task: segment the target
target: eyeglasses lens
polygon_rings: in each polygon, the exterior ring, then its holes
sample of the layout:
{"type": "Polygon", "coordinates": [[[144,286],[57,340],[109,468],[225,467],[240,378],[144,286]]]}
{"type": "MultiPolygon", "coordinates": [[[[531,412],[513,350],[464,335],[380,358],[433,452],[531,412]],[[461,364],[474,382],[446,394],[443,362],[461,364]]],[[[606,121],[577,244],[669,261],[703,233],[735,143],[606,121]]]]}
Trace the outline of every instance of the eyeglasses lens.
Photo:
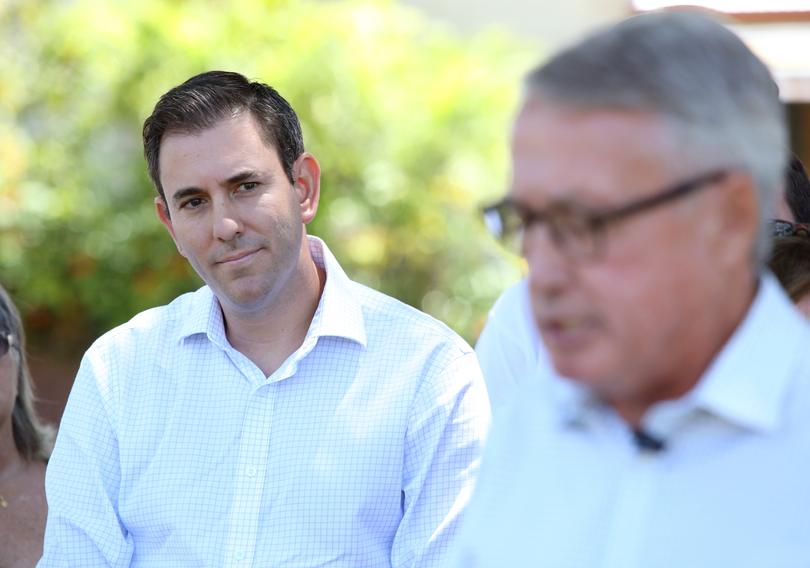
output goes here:
{"type": "Polygon", "coordinates": [[[560,248],[573,257],[583,259],[593,257],[596,252],[599,239],[597,228],[593,226],[586,214],[577,210],[573,205],[562,209],[549,216],[549,221],[552,237],[560,248]]]}
{"type": "Polygon", "coordinates": [[[772,223],[772,235],[776,237],[780,237],[791,236],[795,233],[795,229],[793,223],[787,221],[781,220],[774,220],[772,223]]]}
{"type": "Polygon", "coordinates": [[[539,222],[547,225],[552,240],[565,253],[577,258],[591,258],[597,253],[601,232],[600,227],[594,226],[586,212],[579,210],[575,205],[565,204],[548,211],[543,221],[524,219],[511,203],[504,202],[484,209],[484,221],[487,228],[507,249],[517,254],[521,253],[523,235],[528,225],[539,222]]]}
{"type": "Polygon", "coordinates": [[[520,242],[522,237],[523,227],[523,223],[518,213],[510,203],[503,202],[496,205],[489,207],[484,210],[484,221],[488,231],[504,245],[508,249],[516,254],[520,254],[520,242]]]}
{"type": "Polygon", "coordinates": [[[775,219],[771,221],[771,234],[775,237],[779,237],[800,236],[805,237],[810,236],[810,225],[803,223],[795,223],[779,219],[775,219]]]}

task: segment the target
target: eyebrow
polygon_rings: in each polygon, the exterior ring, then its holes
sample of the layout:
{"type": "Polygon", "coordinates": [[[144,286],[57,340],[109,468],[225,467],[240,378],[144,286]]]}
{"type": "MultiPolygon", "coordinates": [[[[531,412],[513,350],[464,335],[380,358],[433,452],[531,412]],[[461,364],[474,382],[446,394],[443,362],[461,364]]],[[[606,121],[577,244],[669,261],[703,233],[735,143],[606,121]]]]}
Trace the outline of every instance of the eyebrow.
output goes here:
{"type": "Polygon", "coordinates": [[[183,188],[178,190],[172,194],[172,200],[176,203],[180,201],[186,197],[199,194],[204,192],[200,188],[194,186],[183,188]]]}
{"type": "MultiPolygon", "coordinates": [[[[536,207],[528,201],[521,198],[514,198],[511,194],[507,194],[503,199],[504,202],[508,203],[513,207],[535,212],[548,211],[550,208],[571,206],[583,209],[591,213],[599,213],[613,210],[615,208],[614,204],[606,203],[599,203],[600,196],[595,197],[591,196],[584,200],[579,199],[568,195],[555,197],[546,201],[541,208],[536,207]],[[595,198],[596,203],[593,202],[595,198]]],[[[567,193],[579,193],[576,187],[571,187],[567,193]]]]}
{"type": "MultiPolygon", "coordinates": [[[[250,169],[245,169],[229,177],[225,181],[226,184],[231,185],[243,182],[246,180],[258,177],[270,178],[271,182],[273,177],[271,173],[262,173],[256,170],[250,169]]],[[[201,188],[194,186],[182,188],[172,193],[172,201],[177,202],[189,196],[199,194],[205,192],[201,188]]]]}
{"type": "Polygon", "coordinates": [[[242,182],[248,179],[259,177],[267,177],[268,174],[263,174],[256,170],[249,169],[245,169],[231,176],[224,181],[229,184],[234,184],[242,182]]]}

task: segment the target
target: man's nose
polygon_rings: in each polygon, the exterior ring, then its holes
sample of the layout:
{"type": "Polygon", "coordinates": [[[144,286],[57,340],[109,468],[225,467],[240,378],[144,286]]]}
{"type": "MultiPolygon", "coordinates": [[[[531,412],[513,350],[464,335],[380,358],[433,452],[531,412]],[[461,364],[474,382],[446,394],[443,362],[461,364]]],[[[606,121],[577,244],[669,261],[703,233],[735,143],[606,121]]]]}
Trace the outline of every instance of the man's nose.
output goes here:
{"type": "Polygon", "coordinates": [[[242,233],[243,227],[239,214],[238,209],[231,201],[228,197],[224,197],[215,199],[213,205],[213,234],[216,239],[223,241],[231,241],[242,233]]]}
{"type": "Polygon", "coordinates": [[[572,260],[560,245],[559,239],[555,239],[551,233],[551,228],[546,224],[538,224],[527,229],[522,236],[522,247],[523,255],[528,264],[530,285],[535,294],[541,294],[546,297],[559,295],[565,288],[571,284],[574,268],[572,260]]]}

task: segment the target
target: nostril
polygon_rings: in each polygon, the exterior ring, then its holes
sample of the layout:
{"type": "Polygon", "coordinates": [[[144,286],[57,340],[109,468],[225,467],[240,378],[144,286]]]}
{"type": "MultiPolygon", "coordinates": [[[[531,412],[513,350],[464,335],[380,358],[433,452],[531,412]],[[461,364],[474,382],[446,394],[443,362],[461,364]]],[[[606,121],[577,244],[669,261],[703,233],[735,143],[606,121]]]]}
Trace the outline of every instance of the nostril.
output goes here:
{"type": "Polygon", "coordinates": [[[216,237],[222,240],[230,240],[241,233],[241,225],[237,220],[231,217],[220,217],[214,225],[214,233],[216,237]]]}

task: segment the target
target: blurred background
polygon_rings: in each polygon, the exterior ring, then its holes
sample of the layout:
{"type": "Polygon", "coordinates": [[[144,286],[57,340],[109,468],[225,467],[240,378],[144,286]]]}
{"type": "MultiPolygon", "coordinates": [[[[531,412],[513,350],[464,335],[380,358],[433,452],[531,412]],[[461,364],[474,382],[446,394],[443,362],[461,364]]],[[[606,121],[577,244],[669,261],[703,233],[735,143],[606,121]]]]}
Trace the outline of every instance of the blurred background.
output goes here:
{"type": "MultiPolygon", "coordinates": [[[[474,343],[495,297],[522,274],[522,263],[499,248],[480,224],[478,208],[501,197],[508,182],[507,141],[521,76],[543,56],[591,28],[670,2],[614,0],[502,0],[496,4],[488,0],[286,0],[138,0],[0,0],[0,278],[24,315],[40,411],[48,421],[57,422],[82,353],[97,336],[143,309],[164,303],[201,284],[156,219],[141,146],[141,127],[160,94],[192,75],[211,68],[235,70],[273,85],[290,101],[302,120],[307,148],[320,160],[323,172],[321,206],[310,232],[324,238],[352,277],[434,315],[474,343]]],[[[810,155],[810,60],[810,5],[794,0],[717,0],[703,3],[733,15],[733,26],[773,68],[789,108],[794,148],[806,162],[810,155]]]]}

